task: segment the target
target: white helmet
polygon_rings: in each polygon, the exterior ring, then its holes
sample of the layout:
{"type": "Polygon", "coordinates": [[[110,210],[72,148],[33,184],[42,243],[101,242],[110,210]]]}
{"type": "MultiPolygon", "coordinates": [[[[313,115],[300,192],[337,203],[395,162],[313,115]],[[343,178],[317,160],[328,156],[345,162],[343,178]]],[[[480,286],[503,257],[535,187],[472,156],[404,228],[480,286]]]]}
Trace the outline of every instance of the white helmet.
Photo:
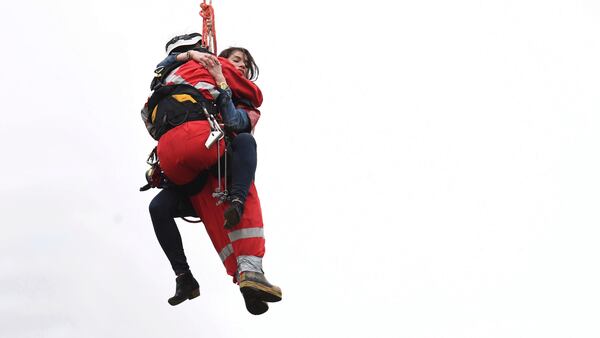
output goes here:
{"type": "Polygon", "coordinates": [[[180,47],[189,47],[187,48],[180,48],[179,53],[189,49],[200,42],[202,38],[201,34],[197,33],[191,33],[189,34],[181,35],[173,37],[172,39],[168,41],[165,47],[167,55],[174,51],[180,47]]]}

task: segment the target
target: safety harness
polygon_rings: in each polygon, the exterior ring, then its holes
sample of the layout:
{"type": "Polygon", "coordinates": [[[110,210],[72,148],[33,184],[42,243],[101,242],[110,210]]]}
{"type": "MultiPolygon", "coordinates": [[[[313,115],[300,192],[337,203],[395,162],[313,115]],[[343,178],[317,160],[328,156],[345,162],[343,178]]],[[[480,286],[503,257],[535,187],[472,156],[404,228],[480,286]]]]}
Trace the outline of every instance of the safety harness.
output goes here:
{"type": "MultiPolygon", "coordinates": [[[[161,67],[155,71],[155,77],[152,82],[151,86],[153,90],[152,94],[148,100],[147,109],[149,113],[148,120],[154,127],[154,135],[156,139],[160,139],[160,137],[173,128],[186,122],[200,120],[207,120],[211,130],[205,144],[208,149],[216,143],[220,154],[220,144],[218,141],[224,138],[224,133],[216,118],[218,112],[217,107],[214,101],[207,100],[196,88],[188,84],[174,84],[168,85],[164,84],[164,79],[168,73],[177,68],[180,63],[173,66],[161,67]]],[[[149,156],[148,163],[152,166],[151,171],[146,174],[148,182],[151,187],[161,187],[162,180],[154,179],[148,179],[152,177],[152,173],[157,172],[158,163],[158,159],[154,150],[149,156]]],[[[218,174],[221,175],[220,166],[220,161],[218,161],[218,174]]],[[[219,189],[217,192],[221,195],[222,191],[219,189]]]]}

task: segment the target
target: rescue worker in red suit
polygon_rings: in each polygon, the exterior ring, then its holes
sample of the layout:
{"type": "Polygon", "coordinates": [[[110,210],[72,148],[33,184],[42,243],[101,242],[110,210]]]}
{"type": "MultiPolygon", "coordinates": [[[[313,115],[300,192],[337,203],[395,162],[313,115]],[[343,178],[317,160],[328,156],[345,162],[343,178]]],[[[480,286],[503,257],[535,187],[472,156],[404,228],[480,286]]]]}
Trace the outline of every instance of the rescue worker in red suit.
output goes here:
{"type": "MultiPolygon", "coordinates": [[[[281,301],[281,290],[267,281],[262,271],[262,258],[264,254],[264,239],[262,218],[260,204],[254,183],[249,189],[243,216],[237,225],[231,229],[224,228],[224,214],[230,203],[218,205],[212,194],[218,187],[218,177],[210,176],[200,192],[190,197],[192,205],[205,224],[206,229],[229,274],[238,282],[249,311],[254,314],[264,313],[268,308],[267,302],[281,301]]],[[[215,143],[209,148],[205,147],[205,142],[211,131],[207,120],[196,120],[183,123],[169,130],[159,137],[158,148],[158,156],[165,175],[175,184],[184,185],[194,180],[200,172],[206,171],[213,166],[222,155],[225,147],[221,139],[218,147],[215,143]]],[[[189,51],[176,57],[181,61],[195,57],[201,63],[191,60],[173,70],[165,79],[166,86],[184,84],[194,86],[207,100],[213,100],[229,87],[235,96],[249,101],[252,106],[259,107],[262,102],[262,95],[259,89],[245,77],[243,66],[237,67],[225,58],[217,58],[211,55],[189,51]]],[[[179,275],[177,291],[191,299],[199,294],[199,289],[180,287],[179,275]]],[[[187,280],[197,283],[190,272],[187,280]]],[[[258,118],[250,118],[250,122],[256,122],[258,118]]],[[[186,279],[182,278],[181,283],[186,283],[186,279]]]]}

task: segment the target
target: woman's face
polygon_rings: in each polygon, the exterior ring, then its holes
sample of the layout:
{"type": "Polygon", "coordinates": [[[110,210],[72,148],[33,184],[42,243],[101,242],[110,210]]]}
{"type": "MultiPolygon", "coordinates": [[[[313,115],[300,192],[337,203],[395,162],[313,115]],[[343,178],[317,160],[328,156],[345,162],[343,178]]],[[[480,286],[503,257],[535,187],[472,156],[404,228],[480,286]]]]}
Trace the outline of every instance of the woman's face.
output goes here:
{"type": "Polygon", "coordinates": [[[227,58],[243,76],[247,78],[248,76],[247,72],[248,70],[246,64],[247,61],[245,56],[243,52],[239,51],[235,51],[227,58]]]}

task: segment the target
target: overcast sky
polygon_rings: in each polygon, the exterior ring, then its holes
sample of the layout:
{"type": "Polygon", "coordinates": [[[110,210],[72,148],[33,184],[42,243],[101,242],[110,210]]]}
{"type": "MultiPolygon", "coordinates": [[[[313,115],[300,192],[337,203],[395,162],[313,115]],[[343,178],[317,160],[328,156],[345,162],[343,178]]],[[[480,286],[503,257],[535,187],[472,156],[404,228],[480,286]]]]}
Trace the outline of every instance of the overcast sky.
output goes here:
{"type": "Polygon", "coordinates": [[[600,2],[591,0],[447,1],[214,1],[219,50],[234,45],[250,48],[260,68],[259,84],[265,99],[256,133],[259,161],[256,182],[262,202],[267,244],[264,266],[268,279],[283,288],[284,299],[260,317],[248,314],[237,286],[231,283],[202,225],[179,222],[190,267],[201,284],[201,297],[172,308],[167,303],[175,288],[173,273],[154,235],[147,208],[156,190],[140,193],[147,155],[154,145],[139,116],[155,65],[164,57],[164,44],[174,35],[200,30],[199,0],[93,1],[4,1],[0,6],[2,120],[0,130],[2,148],[0,204],[2,231],[0,238],[0,336],[14,338],[105,337],[412,337],[416,338],[513,337],[599,337],[600,233],[600,98],[600,2]]]}

